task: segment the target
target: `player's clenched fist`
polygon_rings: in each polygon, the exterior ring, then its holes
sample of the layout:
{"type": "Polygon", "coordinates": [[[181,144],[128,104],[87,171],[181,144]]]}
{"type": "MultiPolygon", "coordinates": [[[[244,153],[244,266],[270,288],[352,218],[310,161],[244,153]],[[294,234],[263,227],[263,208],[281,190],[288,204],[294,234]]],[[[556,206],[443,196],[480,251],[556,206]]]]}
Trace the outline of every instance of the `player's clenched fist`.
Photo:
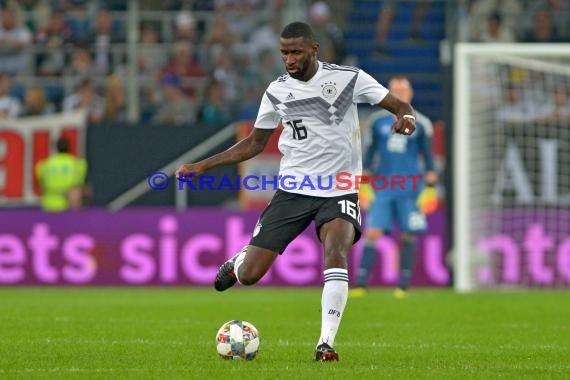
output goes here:
{"type": "Polygon", "coordinates": [[[203,171],[199,164],[184,164],[179,167],[175,173],[175,177],[180,180],[186,178],[190,175],[190,178],[200,175],[203,171]]]}
{"type": "Polygon", "coordinates": [[[415,123],[415,118],[412,117],[414,116],[408,115],[404,115],[404,117],[398,119],[394,125],[392,127],[392,132],[406,135],[410,135],[414,132],[416,128],[415,123]]]}

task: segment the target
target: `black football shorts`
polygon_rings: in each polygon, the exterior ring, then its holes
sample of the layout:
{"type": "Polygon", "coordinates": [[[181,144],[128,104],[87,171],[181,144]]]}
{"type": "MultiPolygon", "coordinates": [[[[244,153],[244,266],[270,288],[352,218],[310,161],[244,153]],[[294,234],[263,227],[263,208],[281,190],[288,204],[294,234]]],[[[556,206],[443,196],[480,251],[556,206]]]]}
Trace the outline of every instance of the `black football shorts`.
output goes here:
{"type": "Polygon", "coordinates": [[[317,197],[287,192],[279,189],[261,215],[254,230],[250,244],[277,252],[281,254],[288,245],[292,241],[308,227],[311,222],[315,221],[317,237],[322,225],[336,218],[342,218],[352,223],[355,229],[354,244],[361,238],[361,218],[358,197],[356,193],[343,195],[335,197],[317,197]]]}

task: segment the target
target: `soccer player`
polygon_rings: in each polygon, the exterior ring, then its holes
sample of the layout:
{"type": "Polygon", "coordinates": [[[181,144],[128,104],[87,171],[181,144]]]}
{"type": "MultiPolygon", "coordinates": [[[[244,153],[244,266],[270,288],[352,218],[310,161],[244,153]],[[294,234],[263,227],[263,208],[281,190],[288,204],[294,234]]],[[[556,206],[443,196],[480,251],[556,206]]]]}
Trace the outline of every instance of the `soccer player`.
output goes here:
{"type": "MultiPolygon", "coordinates": [[[[361,297],[367,294],[366,285],[376,257],[376,242],[386,232],[390,231],[394,222],[398,222],[400,229],[400,271],[399,285],[395,292],[396,298],[406,298],[413,267],[416,235],[426,230],[425,212],[432,212],[437,205],[437,196],[435,189],[438,177],[435,171],[431,142],[433,127],[429,119],[421,113],[416,113],[416,132],[410,138],[391,134],[391,128],[395,117],[387,111],[379,111],[371,115],[369,122],[372,139],[364,158],[364,174],[371,177],[382,176],[389,179],[398,176],[418,176],[422,174],[419,163],[422,155],[425,163],[425,174],[422,181],[417,181],[416,186],[408,179],[402,187],[397,185],[375,190],[375,196],[367,215],[367,225],[365,231],[365,245],[359,269],[356,287],[350,290],[350,297],[361,297]],[[376,165],[375,171],[372,166],[376,165]]],[[[413,97],[413,89],[409,80],[403,76],[395,76],[389,82],[389,91],[405,102],[411,102],[413,97]]],[[[382,187],[384,183],[380,180],[376,187],[382,187]]]]}
{"type": "MultiPolygon", "coordinates": [[[[286,73],[270,84],[263,96],[253,130],[250,135],[225,151],[196,163],[182,165],[176,172],[176,178],[184,181],[209,169],[250,159],[260,153],[281,120],[285,128],[279,139],[279,147],[283,155],[280,166],[280,176],[291,176],[298,180],[306,176],[316,185],[319,178],[333,176],[342,172],[355,176],[362,173],[361,141],[356,104],[362,102],[379,105],[397,116],[391,128],[394,133],[410,135],[415,131],[415,115],[412,107],[394,96],[368,74],[358,68],[329,64],[318,60],[319,45],[315,40],[311,29],[306,23],[294,22],[284,28],[280,37],[280,50],[286,73]]],[[[315,221],[317,235],[324,246],[324,286],[322,296],[322,327],[315,354],[317,361],[336,361],[340,359],[333,346],[348,296],[347,255],[361,234],[358,194],[354,187],[343,191],[332,185],[327,189],[299,187],[294,190],[284,191],[281,185],[258,221],[249,244],[220,267],[214,283],[216,290],[224,291],[238,282],[244,285],[251,285],[259,281],[290,242],[315,221]]]]}

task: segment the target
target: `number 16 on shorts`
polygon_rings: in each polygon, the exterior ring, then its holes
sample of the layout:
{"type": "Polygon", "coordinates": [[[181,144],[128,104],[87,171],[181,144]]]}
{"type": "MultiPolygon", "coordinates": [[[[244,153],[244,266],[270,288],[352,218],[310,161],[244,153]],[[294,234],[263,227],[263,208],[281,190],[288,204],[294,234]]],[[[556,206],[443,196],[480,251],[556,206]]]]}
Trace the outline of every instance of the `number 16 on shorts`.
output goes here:
{"type": "Polygon", "coordinates": [[[356,203],[349,200],[344,199],[344,200],[337,201],[341,208],[341,212],[348,215],[354,219],[358,221],[359,224],[361,224],[361,218],[360,207],[359,202],[356,203]]]}

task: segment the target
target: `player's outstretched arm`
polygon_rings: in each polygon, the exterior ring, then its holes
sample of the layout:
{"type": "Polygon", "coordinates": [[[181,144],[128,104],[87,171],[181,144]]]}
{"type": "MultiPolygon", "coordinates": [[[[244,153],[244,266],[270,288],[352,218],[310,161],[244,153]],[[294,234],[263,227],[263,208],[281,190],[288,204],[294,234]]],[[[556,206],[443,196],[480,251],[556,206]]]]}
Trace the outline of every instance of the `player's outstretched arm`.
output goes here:
{"type": "Polygon", "coordinates": [[[184,178],[193,173],[197,176],[208,170],[221,166],[242,162],[247,160],[261,153],[267,144],[275,129],[267,129],[253,128],[252,132],[244,139],[240,141],[225,151],[205,159],[196,163],[186,164],[181,165],[175,174],[177,179],[184,178]]]}
{"type": "Polygon", "coordinates": [[[410,135],[415,131],[415,111],[409,103],[402,101],[390,93],[388,93],[378,105],[396,115],[397,120],[392,127],[392,132],[401,134],[410,135]]]}

